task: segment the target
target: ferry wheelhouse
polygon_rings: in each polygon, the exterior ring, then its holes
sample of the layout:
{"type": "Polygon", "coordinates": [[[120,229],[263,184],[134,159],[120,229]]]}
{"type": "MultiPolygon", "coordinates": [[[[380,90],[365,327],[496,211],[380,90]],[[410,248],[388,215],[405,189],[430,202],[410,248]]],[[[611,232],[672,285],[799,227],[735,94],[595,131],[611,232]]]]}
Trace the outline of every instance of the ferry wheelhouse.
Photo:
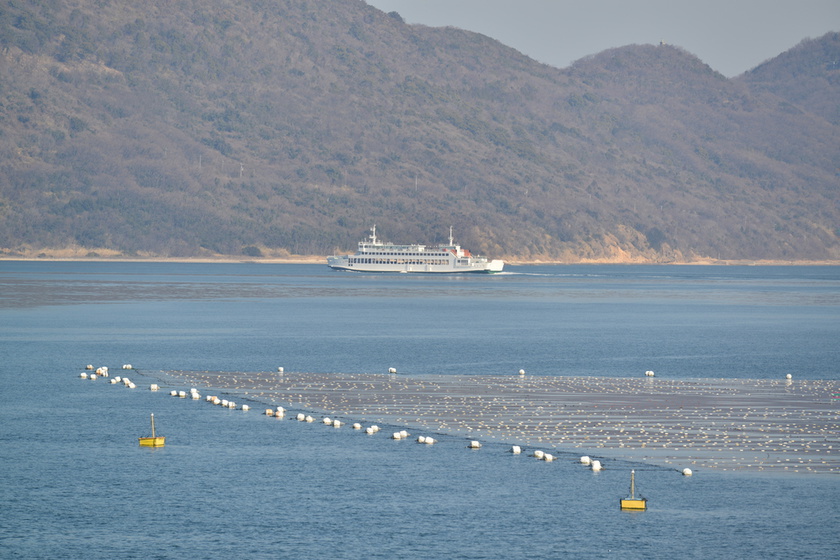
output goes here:
{"type": "Polygon", "coordinates": [[[383,242],[377,238],[375,224],[368,239],[359,242],[357,252],[352,255],[333,256],[327,257],[328,266],[336,270],[343,270],[365,272],[434,273],[494,273],[503,271],[504,260],[492,260],[479,255],[474,255],[454,242],[451,227],[449,234],[449,243],[430,246],[417,244],[401,245],[383,242]]]}

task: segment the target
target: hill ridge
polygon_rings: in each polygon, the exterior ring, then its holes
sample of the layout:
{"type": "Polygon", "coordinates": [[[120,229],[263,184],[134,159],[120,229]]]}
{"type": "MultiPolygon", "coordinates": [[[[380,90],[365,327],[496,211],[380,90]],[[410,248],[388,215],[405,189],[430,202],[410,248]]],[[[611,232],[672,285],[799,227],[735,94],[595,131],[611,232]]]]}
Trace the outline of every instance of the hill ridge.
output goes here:
{"type": "Polygon", "coordinates": [[[456,29],[409,25],[358,0],[336,0],[328,6],[306,1],[115,1],[101,7],[92,0],[8,3],[0,18],[0,233],[3,254],[35,254],[49,248],[134,256],[182,257],[328,254],[350,249],[374,221],[392,238],[436,243],[453,224],[461,243],[477,252],[521,260],[663,262],[721,259],[840,259],[838,236],[838,124],[826,99],[837,99],[837,81],[832,67],[812,65],[807,93],[796,87],[804,59],[835,50],[838,33],[807,41],[739,78],[729,80],[683,49],[667,45],[630,45],[587,56],[564,70],[544,65],[483,35],[456,29]]]}

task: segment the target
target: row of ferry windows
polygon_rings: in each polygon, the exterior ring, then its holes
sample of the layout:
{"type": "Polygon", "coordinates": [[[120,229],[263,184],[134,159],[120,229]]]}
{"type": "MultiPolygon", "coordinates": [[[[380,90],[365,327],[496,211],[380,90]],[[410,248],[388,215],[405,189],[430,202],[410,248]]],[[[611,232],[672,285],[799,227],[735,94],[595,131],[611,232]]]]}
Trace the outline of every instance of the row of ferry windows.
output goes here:
{"type": "Polygon", "coordinates": [[[349,262],[352,264],[379,264],[402,265],[444,265],[448,264],[448,259],[399,259],[377,258],[370,258],[352,257],[349,262]]]}
{"type": "Polygon", "coordinates": [[[376,252],[374,253],[367,253],[372,255],[395,256],[403,256],[401,257],[410,256],[438,257],[443,257],[448,256],[449,253],[430,253],[426,252],[422,253],[388,252],[376,252]]]}

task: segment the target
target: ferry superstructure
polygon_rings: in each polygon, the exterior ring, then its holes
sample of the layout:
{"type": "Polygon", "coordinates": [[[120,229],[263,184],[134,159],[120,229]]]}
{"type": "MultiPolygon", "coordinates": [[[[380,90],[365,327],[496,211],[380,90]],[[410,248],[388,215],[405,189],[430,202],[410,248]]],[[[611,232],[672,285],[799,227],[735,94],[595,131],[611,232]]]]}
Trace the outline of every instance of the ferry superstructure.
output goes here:
{"type": "Polygon", "coordinates": [[[451,227],[449,234],[449,244],[429,246],[419,244],[401,245],[383,242],[377,238],[375,224],[368,238],[359,242],[357,252],[352,255],[331,256],[327,258],[328,266],[336,270],[342,270],[364,272],[433,273],[494,273],[503,271],[504,261],[474,255],[454,242],[451,227]]]}

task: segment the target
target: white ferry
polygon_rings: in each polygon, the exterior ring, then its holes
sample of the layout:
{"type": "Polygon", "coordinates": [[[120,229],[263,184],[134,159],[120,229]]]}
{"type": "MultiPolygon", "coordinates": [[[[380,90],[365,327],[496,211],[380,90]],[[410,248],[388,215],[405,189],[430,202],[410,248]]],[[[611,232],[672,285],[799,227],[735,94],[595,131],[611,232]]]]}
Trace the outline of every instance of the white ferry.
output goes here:
{"type": "Polygon", "coordinates": [[[373,225],[369,238],[359,242],[357,252],[352,255],[333,256],[327,257],[328,264],[332,269],[365,272],[434,273],[494,273],[503,271],[504,260],[491,260],[482,256],[474,255],[454,243],[451,226],[448,245],[429,246],[416,244],[410,245],[397,245],[380,241],[376,235],[376,226],[373,225]]]}

